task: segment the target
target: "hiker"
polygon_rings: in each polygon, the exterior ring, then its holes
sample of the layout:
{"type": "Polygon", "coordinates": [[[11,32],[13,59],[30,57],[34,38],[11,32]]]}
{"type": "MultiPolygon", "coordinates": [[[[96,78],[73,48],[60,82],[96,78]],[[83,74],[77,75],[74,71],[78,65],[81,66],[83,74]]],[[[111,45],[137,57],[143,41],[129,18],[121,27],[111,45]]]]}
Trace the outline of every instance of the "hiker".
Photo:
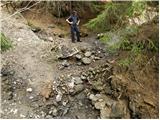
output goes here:
{"type": "Polygon", "coordinates": [[[77,42],[81,42],[80,38],[80,34],[78,26],[80,22],[80,20],[78,16],[76,11],[73,11],[70,17],[67,19],[65,20],[70,24],[71,30],[71,38],[73,43],[75,43],[75,36],[74,36],[76,32],[77,42]]]}

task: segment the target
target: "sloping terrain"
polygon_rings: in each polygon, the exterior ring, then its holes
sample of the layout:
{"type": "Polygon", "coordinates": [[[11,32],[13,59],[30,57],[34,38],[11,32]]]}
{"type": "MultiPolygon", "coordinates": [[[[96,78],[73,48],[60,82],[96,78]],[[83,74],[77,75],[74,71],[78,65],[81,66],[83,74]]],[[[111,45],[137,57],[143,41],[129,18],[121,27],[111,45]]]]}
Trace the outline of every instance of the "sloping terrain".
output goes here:
{"type": "Polygon", "coordinates": [[[97,40],[95,35],[89,36],[82,38],[82,42],[72,43],[70,39],[64,35],[58,34],[52,29],[60,29],[49,26],[40,26],[38,32],[30,26],[28,26],[28,21],[19,15],[10,18],[8,13],[3,12],[2,16],[9,19],[2,20],[2,27],[1,32],[11,39],[14,48],[2,53],[2,64],[1,68],[2,86],[2,107],[1,114],[2,118],[76,118],[87,118],[85,119],[98,118],[158,118],[158,89],[157,56],[151,55],[151,60],[146,65],[143,70],[139,68],[139,64],[135,63],[129,68],[118,66],[116,60],[122,57],[127,57],[127,53],[121,53],[111,56],[106,49],[104,45],[97,40]]]}

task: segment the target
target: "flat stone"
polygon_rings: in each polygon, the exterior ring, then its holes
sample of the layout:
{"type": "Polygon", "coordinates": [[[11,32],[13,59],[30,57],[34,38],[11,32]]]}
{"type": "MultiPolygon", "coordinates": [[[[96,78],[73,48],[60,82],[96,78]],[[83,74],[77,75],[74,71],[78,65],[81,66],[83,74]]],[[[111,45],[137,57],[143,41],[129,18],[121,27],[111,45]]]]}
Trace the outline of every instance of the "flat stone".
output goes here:
{"type": "Polygon", "coordinates": [[[87,51],[87,53],[86,51],[84,55],[87,57],[90,57],[92,53],[90,51],[87,51]]]}
{"type": "Polygon", "coordinates": [[[91,59],[90,59],[86,57],[85,57],[81,59],[83,60],[82,61],[85,65],[86,63],[86,65],[91,63],[91,59]]]}
{"type": "Polygon", "coordinates": [[[75,57],[79,60],[83,57],[79,54],[78,53],[75,57]]]}

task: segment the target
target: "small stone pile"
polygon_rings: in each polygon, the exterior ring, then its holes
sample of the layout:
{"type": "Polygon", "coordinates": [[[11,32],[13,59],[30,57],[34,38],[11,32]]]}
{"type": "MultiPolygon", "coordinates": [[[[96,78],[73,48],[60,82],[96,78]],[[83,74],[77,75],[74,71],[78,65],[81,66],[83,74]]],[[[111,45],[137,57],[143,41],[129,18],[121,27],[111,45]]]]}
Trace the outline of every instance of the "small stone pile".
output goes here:
{"type": "Polygon", "coordinates": [[[98,57],[98,54],[102,53],[99,51],[99,53],[97,53],[93,50],[92,50],[85,48],[86,49],[82,48],[81,49],[75,48],[71,49],[65,46],[63,46],[59,48],[59,52],[60,54],[58,55],[58,59],[63,60],[64,60],[61,64],[62,67],[59,67],[63,69],[64,67],[68,67],[69,66],[68,61],[70,60],[74,60],[77,64],[78,65],[83,65],[81,64],[87,65],[91,64],[91,63],[101,59],[101,57],[98,57]]]}

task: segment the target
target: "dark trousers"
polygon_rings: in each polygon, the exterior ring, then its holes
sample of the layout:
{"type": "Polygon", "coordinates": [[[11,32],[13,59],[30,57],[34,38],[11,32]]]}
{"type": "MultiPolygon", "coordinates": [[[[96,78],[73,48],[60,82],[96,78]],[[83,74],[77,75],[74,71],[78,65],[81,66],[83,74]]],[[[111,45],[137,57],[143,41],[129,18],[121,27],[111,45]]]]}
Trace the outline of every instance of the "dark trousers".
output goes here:
{"type": "Polygon", "coordinates": [[[72,42],[75,42],[75,36],[74,36],[76,32],[77,41],[80,41],[80,34],[79,30],[77,26],[71,26],[71,36],[72,42]]]}

